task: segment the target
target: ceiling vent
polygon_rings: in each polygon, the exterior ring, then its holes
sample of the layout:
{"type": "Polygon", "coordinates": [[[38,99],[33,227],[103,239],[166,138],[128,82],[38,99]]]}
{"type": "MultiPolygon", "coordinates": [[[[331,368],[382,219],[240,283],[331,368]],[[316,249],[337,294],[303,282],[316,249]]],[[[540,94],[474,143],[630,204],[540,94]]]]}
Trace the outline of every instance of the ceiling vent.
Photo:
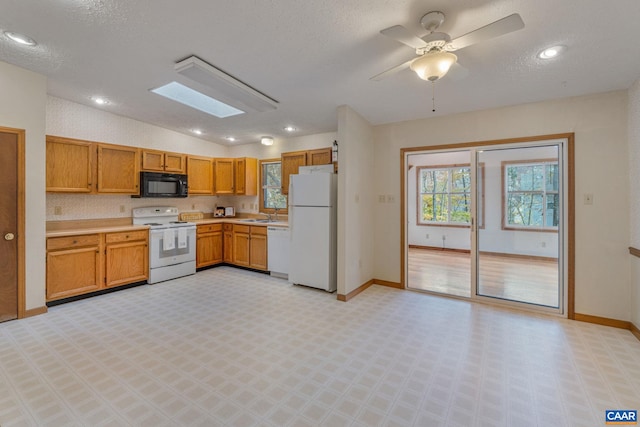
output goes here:
{"type": "Polygon", "coordinates": [[[194,55],[175,64],[175,69],[178,73],[192,81],[203,86],[196,89],[245,112],[263,112],[276,109],[278,102],[230,75],[195,56],[194,55]]]}

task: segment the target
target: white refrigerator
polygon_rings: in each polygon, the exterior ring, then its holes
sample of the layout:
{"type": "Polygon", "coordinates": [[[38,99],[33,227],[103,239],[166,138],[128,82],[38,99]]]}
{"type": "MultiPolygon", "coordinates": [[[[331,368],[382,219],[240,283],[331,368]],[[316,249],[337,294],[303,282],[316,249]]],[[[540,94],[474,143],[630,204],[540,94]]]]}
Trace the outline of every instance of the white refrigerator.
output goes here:
{"type": "Polygon", "coordinates": [[[337,288],[337,175],[332,173],[310,173],[304,174],[291,175],[288,196],[289,205],[288,212],[290,236],[290,250],[289,281],[293,283],[320,289],[333,293],[337,288]]]}

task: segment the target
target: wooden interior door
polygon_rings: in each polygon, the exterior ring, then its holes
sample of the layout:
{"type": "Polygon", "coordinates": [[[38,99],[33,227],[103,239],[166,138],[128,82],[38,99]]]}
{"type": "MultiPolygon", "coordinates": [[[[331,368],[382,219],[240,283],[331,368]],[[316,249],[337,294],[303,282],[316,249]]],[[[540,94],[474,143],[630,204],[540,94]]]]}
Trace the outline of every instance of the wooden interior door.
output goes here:
{"type": "Polygon", "coordinates": [[[0,131],[0,149],[2,153],[0,157],[0,322],[18,318],[18,167],[19,163],[18,140],[18,134],[0,131]]]}

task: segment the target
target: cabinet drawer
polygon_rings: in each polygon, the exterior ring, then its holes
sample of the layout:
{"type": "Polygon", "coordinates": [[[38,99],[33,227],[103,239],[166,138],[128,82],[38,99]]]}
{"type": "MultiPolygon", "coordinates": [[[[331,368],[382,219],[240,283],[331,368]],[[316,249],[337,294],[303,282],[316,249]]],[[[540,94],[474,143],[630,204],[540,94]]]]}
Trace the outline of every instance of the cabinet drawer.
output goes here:
{"type": "Polygon", "coordinates": [[[198,225],[197,228],[197,234],[202,234],[219,231],[222,231],[222,224],[206,224],[202,225],[198,225]]]}
{"type": "Polygon", "coordinates": [[[250,232],[251,226],[239,225],[235,224],[233,228],[234,233],[244,233],[249,234],[250,232]]]}
{"type": "Polygon", "coordinates": [[[90,234],[88,235],[82,235],[59,237],[53,237],[47,239],[47,250],[54,250],[58,249],[78,247],[89,246],[96,246],[100,244],[100,234],[90,234]]]}
{"type": "Polygon", "coordinates": [[[223,230],[226,231],[233,231],[233,224],[225,224],[227,223],[223,224],[223,230]]]}
{"type": "Polygon", "coordinates": [[[251,226],[251,234],[254,235],[267,235],[267,227],[265,226],[251,226]]]}
{"type": "Polygon", "coordinates": [[[106,234],[106,244],[113,243],[117,243],[122,242],[142,240],[146,240],[148,236],[148,231],[144,230],[139,231],[122,232],[114,233],[110,233],[106,234]]]}

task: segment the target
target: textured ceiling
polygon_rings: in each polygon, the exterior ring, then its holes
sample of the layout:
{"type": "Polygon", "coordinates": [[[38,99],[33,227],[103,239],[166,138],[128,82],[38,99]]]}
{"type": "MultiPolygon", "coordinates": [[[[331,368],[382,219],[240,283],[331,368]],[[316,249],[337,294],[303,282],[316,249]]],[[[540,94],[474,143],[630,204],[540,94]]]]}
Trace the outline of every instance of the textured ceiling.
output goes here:
{"type": "Polygon", "coordinates": [[[295,125],[296,136],[337,130],[336,107],[347,103],[373,124],[385,123],[627,88],[640,76],[640,0],[495,0],[329,0],[325,1],[289,0],[185,0],[180,2],[167,0],[0,0],[0,29],[25,33],[40,43],[34,48],[19,47],[0,35],[0,60],[46,75],[49,94],[92,106],[91,95],[103,95],[112,102],[104,110],[185,133],[196,127],[205,131],[201,138],[226,145],[225,136],[235,136],[240,144],[256,142],[262,134],[286,138],[285,125],[295,125]],[[427,32],[418,25],[421,16],[431,10],[441,10],[447,18],[439,30],[456,37],[516,12],[525,22],[525,29],[456,52],[459,63],[469,71],[465,76],[447,76],[435,84],[436,112],[431,112],[431,84],[419,79],[408,69],[377,83],[368,78],[415,56],[411,49],[379,34],[380,30],[399,23],[421,36],[427,32]],[[148,90],[179,78],[173,64],[193,54],[279,101],[277,110],[218,119],[156,96],[148,90]],[[562,57],[543,62],[535,57],[541,49],[558,43],[569,47],[562,57]]]}

